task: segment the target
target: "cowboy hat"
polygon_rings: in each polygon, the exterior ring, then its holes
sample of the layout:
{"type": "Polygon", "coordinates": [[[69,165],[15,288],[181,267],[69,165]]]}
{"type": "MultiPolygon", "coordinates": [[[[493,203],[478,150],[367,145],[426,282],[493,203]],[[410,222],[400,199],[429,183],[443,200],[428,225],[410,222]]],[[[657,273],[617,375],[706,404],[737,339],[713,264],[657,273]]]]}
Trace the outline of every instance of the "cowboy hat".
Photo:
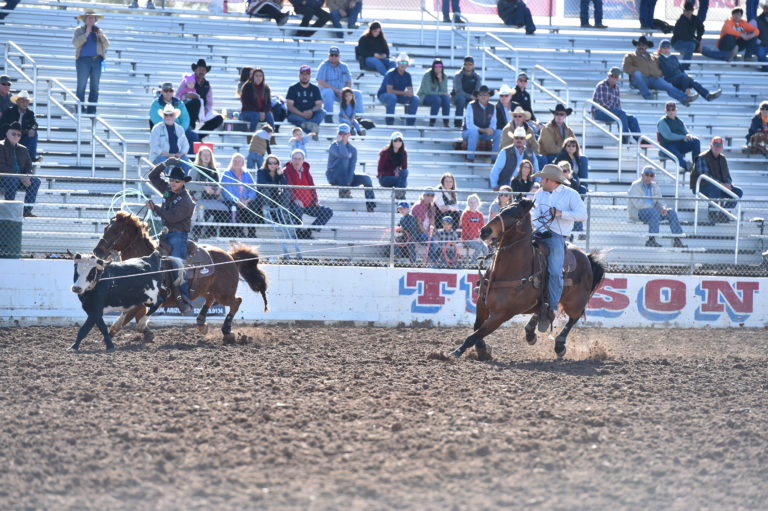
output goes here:
{"type": "Polygon", "coordinates": [[[649,48],[653,48],[654,44],[651,40],[647,39],[645,35],[643,35],[637,40],[632,40],[632,44],[635,46],[642,44],[648,47],[649,48]]]}
{"type": "Polygon", "coordinates": [[[23,99],[25,100],[32,101],[33,99],[26,90],[22,90],[16,95],[12,95],[10,99],[12,103],[16,104],[19,99],[23,99]]]}
{"type": "Polygon", "coordinates": [[[513,138],[526,138],[527,134],[525,129],[522,127],[518,127],[514,130],[513,134],[513,138]]]}
{"type": "Polygon", "coordinates": [[[559,113],[561,112],[566,114],[566,116],[568,116],[572,114],[573,110],[572,108],[567,108],[562,104],[558,103],[555,108],[554,110],[550,110],[551,114],[559,113]]]}
{"type": "Polygon", "coordinates": [[[173,180],[174,179],[179,179],[187,182],[191,180],[191,176],[187,175],[184,171],[180,166],[177,165],[173,167],[168,175],[169,179],[173,180]]]}
{"type": "Polygon", "coordinates": [[[499,96],[512,95],[514,94],[514,90],[510,88],[507,84],[502,84],[498,92],[499,96]]]}
{"type": "Polygon", "coordinates": [[[162,117],[167,114],[172,114],[176,117],[179,117],[181,113],[181,110],[177,108],[174,108],[172,104],[168,103],[167,103],[164,108],[158,110],[158,114],[162,117]]]}
{"type": "Polygon", "coordinates": [[[91,9],[87,9],[84,13],[76,17],[77,21],[85,22],[85,19],[89,16],[93,16],[97,19],[95,20],[98,21],[104,19],[104,15],[98,14],[93,10],[91,9]]]}
{"type": "Polygon", "coordinates": [[[525,120],[530,120],[531,118],[531,113],[525,110],[520,106],[518,104],[512,112],[513,116],[515,114],[523,114],[525,120]]]}
{"type": "Polygon", "coordinates": [[[552,164],[546,164],[540,172],[537,173],[532,176],[534,178],[544,178],[552,180],[562,184],[568,183],[563,173],[562,169],[556,165],[552,164]]]}
{"type": "Polygon", "coordinates": [[[483,84],[475,91],[475,95],[477,96],[483,94],[488,94],[490,98],[491,97],[495,94],[494,90],[488,88],[488,86],[483,84]]]}
{"type": "Polygon", "coordinates": [[[201,58],[195,63],[191,64],[191,67],[192,71],[195,71],[197,67],[201,66],[205,68],[206,72],[210,72],[212,66],[210,66],[206,65],[206,61],[205,60],[201,58]]]}

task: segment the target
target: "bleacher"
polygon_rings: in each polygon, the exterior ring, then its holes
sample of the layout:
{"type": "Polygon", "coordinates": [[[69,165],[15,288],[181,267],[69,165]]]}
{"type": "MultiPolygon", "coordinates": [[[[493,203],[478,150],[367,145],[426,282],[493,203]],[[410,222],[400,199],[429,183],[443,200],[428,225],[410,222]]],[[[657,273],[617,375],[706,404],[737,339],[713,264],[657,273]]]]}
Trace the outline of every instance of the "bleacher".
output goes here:
{"type": "MultiPolygon", "coordinates": [[[[141,10],[112,4],[23,2],[0,23],[7,42],[3,71],[14,79],[14,89],[35,89],[35,109],[40,127],[38,152],[45,157],[36,174],[46,176],[33,217],[24,220],[23,249],[26,254],[92,250],[114,206],[113,198],[125,188],[140,188],[139,180],[148,172],[148,108],[161,81],[177,83],[199,57],[213,67],[207,78],[213,86],[215,110],[233,112],[241,109],[235,90],[241,67],[260,65],[274,94],[284,95],[289,85],[297,80],[299,65],[310,64],[315,72],[332,44],[341,47],[342,60],[351,68],[354,87],[364,92],[365,116],[378,125],[365,136],[353,138],[361,170],[375,179],[378,152],[394,130],[403,132],[409,159],[409,201],[414,202],[424,187],[438,185],[441,174],[451,172],[456,178],[462,200],[470,192],[481,192],[484,214],[495,195],[489,189],[490,155],[481,153],[471,164],[451,145],[461,137],[458,128],[428,127],[426,107],[420,106],[415,127],[407,127],[399,105],[395,127],[384,126],[384,108],[375,95],[382,77],[360,69],[354,58],[355,43],[371,18],[364,9],[360,28],[338,39],[333,28],[320,29],[310,40],[293,37],[299,20],[293,18],[284,26],[239,14],[205,15],[193,10],[141,10]],[[89,6],[106,15],[99,23],[110,39],[106,71],[102,74],[97,123],[90,116],[74,116],[75,69],[71,38],[76,16],[89,6]],[[21,75],[37,73],[36,88],[21,75]],[[92,137],[105,141],[114,154],[92,137]]],[[[582,108],[609,67],[619,65],[639,32],[628,29],[586,31],[569,27],[540,27],[534,38],[494,22],[473,23],[452,33],[449,26],[430,27],[422,43],[419,21],[381,19],[393,55],[405,50],[416,63],[409,68],[416,88],[435,55],[435,36],[449,77],[453,75],[468,47],[485,82],[495,90],[503,83],[514,86],[516,63],[534,79],[529,85],[538,119],[546,123],[560,97],[575,110],[567,123],[586,144],[581,150],[590,160],[589,222],[587,232],[574,236],[574,242],[586,248],[612,248],[607,260],[615,267],[628,269],[667,266],[687,271],[738,264],[760,271],[765,241],[763,220],[768,202],[768,164],[762,156],[741,153],[748,124],[758,103],[766,96],[761,74],[752,62],[714,62],[695,55],[691,73],[709,89],[723,88],[723,96],[709,104],[702,98],[678,113],[705,148],[714,133],[724,137],[733,180],[745,190],[739,226],[699,221],[694,232],[694,198],[682,174],[676,203],[689,248],[646,248],[647,225],[626,220],[626,191],[644,163],[637,158],[638,151],[677,174],[676,166],[650,145],[623,145],[620,177],[617,142],[588,124],[582,133],[582,108]],[[568,87],[553,78],[537,65],[559,76],[568,87]]],[[[320,201],[335,211],[330,223],[316,230],[314,240],[285,239],[273,225],[256,225],[256,242],[268,257],[300,252],[305,259],[319,258],[333,263],[356,262],[387,264],[377,243],[390,240],[394,199],[390,189],[377,189],[377,212],[367,213],[361,190],[353,190],[354,199],[339,199],[335,188],[323,187],[320,201]]],[[[655,140],[655,126],[668,99],[664,92],[648,102],[629,88],[625,76],[621,83],[623,109],[637,116],[644,133],[655,140]]],[[[227,165],[233,152],[247,152],[247,133],[237,121],[228,121],[223,129],[208,136],[220,168],[227,165]]],[[[318,142],[307,139],[310,165],[317,185],[325,186],[326,148],[335,137],[335,123],[322,125],[318,142]]],[[[283,124],[272,151],[287,162],[290,125],[283,124]]],[[[675,203],[673,180],[657,172],[657,179],[669,204],[675,203]]],[[[232,238],[214,228],[215,235],[203,241],[226,247],[232,238]]]]}

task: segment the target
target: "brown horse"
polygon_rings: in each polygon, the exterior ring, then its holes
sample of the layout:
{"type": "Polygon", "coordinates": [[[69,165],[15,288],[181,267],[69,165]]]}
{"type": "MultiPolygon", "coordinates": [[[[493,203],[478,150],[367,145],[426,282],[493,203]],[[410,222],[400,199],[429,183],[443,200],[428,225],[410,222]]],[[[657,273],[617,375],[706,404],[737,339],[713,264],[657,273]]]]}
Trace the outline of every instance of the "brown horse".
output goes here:
{"type": "MultiPolygon", "coordinates": [[[[199,296],[204,296],[206,300],[197,318],[198,329],[203,333],[207,332],[206,318],[208,311],[214,300],[223,306],[230,308],[221,329],[226,339],[231,339],[231,331],[232,321],[242,301],[236,294],[239,279],[238,274],[244,278],[253,291],[261,293],[266,311],[268,310],[266,293],[267,281],[265,274],[258,266],[259,254],[255,248],[241,245],[234,247],[229,253],[219,248],[211,246],[203,247],[210,255],[213,271],[206,277],[201,270],[190,282],[190,292],[192,300],[199,296]]],[[[116,215],[104,229],[104,234],[92,252],[98,257],[107,258],[111,252],[117,252],[122,260],[148,255],[159,248],[157,244],[149,235],[146,224],[139,217],[120,211],[116,215]]],[[[135,317],[138,330],[144,333],[145,340],[150,341],[154,335],[147,329],[148,320],[146,307],[138,306],[120,316],[110,328],[110,334],[114,335],[135,317]]],[[[162,303],[164,307],[177,305],[172,295],[162,303]]]]}
{"type": "MultiPolygon", "coordinates": [[[[546,258],[532,242],[532,227],[530,211],[535,204],[532,200],[519,197],[516,201],[506,207],[481,229],[481,239],[498,239],[498,247],[491,266],[480,285],[476,310],[475,331],[452,354],[457,357],[474,345],[480,360],[490,358],[490,350],[483,339],[516,314],[534,314],[525,328],[527,342],[532,345],[536,342],[536,327],[543,291],[546,295],[546,258]]],[[[584,313],[589,299],[603,278],[605,268],[599,252],[595,251],[586,254],[577,247],[569,246],[566,252],[571,252],[575,260],[575,267],[565,275],[565,284],[560,304],[569,318],[567,324],[556,338],[555,351],[558,356],[564,356],[566,338],[572,327],[584,313]]]]}

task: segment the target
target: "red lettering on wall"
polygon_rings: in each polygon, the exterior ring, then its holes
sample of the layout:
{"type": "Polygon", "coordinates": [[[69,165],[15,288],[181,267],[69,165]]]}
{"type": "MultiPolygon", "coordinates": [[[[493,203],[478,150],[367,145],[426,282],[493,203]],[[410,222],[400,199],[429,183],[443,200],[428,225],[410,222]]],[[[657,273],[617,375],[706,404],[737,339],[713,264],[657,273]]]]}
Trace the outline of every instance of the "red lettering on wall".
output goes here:
{"type": "Polygon", "coordinates": [[[658,312],[674,312],[682,310],[685,306],[686,302],[686,287],[685,283],[677,280],[669,279],[655,279],[647,282],[645,286],[644,300],[646,308],[658,312]]]}
{"type": "Polygon", "coordinates": [[[625,295],[628,285],[628,278],[604,278],[589,301],[588,308],[593,309],[605,309],[617,311],[622,310],[629,306],[629,298],[625,295]]]}
{"type": "Polygon", "coordinates": [[[701,305],[702,312],[724,312],[724,304],[719,303],[718,296],[722,296],[734,312],[742,314],[753,312],[753,302],[754,294],[759,288],[759,283],[754,281],[738,282],[734,285],[741,295],[741,299],[728,281],[706,280],[701,281],[701,288],[707,291],[707,301],[701,305]]]}
{"type": "Polygon", "coordinates": [[[417,298],[417,305],[441,305],[445,304],[445,297],[440,294],[442,282],[452,288],[456,288],[457,278],[456,273],[447,273],[443,274],[437,273],[415,272],[408,272],[406,276],[406,285],[411,288],[418,286],[419,283],[423,283],[423,288],[417,298]]]}

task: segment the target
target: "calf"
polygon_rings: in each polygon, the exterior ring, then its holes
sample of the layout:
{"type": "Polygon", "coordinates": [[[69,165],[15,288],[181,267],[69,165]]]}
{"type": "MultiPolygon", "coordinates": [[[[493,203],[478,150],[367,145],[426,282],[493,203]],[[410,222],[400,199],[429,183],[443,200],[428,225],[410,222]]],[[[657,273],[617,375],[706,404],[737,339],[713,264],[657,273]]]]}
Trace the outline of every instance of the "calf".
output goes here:
{"type": "MultiPolygon", "coordinates": [[[[95,323],[103,334],[107,352],[115,349],[103,317],[104,312],[116,311],[123,312],[142,304],[151,308],[148,315],[153,313],[165,299],[168,287],[163,285],[165,273],[161,272],[163,260],[167,260],[175,270],[183,269],[183,261],[177,258],[162,258],[156,250],[152,255],[127,260],[123,262],[106,262],[93,256],[83,257],[79,254],[74,255],[74,283],[71,290],[77,294],[88,317],[78,333],[77,339],[70,349],[77,350],[95,323]]],[[[175,287],[184,282],[184,271],[173,271],[176,276],[175,287]]]]}

